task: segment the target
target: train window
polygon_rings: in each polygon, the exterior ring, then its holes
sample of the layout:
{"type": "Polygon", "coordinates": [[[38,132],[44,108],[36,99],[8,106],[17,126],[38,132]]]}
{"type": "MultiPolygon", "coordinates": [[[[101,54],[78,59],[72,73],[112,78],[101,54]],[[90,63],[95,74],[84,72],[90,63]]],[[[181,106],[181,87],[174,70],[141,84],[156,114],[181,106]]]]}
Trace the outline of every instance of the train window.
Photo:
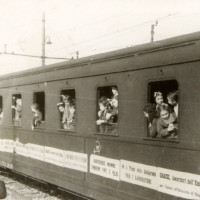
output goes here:
{"type": "Polygon", "coordinates": [[[178,139],[178,86],[178,82],[175,80],[165,80],[167,81],[162,81],[150,82],[148,85],[148,103],[144,108],[144,115],[147,119],[148,128],[148,132],[147,136],[149,137],[165,139],[178,139]]]}
{"type": "Polygon", "coordinates": [[[12,95],[12,125],[17,126],[21,126],[22,109],[22,99],[21,94],[16,94],[12,95]]]}
{"type": "Polygon", "coordinates": [[[3,99],[1,95],[0,97],[0,126],[2,124],[3,118],[3,99]]]}
{"type": "Polygon", "coordinates": [[[32,129],[39,127],[40,128],[44,128],[45,116],[45,93],[43,92],[35,92],[34,95],[33,100],[33,104],[31,105],[32,113],[33,111],[32,125],[32,129]]]}
{"type": "Polygon", "coordinates": [[[76,107],[75,90],[73,89],[69,89],[67,90],[62,90],[61,93],[61,97],[60,101],[57,105],[58,109],[60,113],[60,128],[65,130],[69,130],[71,131],[75,130],[75,120],[76,114],[75,116],[76,107]]]}
{"type": "Polygon", "coordinates": [[[99,87],[97,91],[97,118],[96,122],[97,126],[97,132],[103,134],[107,134],[116,135],[117,133],[118,113],[118,90],[117,86],[116,86],[112,85],[114,86],[109,86],[99,87]]]}

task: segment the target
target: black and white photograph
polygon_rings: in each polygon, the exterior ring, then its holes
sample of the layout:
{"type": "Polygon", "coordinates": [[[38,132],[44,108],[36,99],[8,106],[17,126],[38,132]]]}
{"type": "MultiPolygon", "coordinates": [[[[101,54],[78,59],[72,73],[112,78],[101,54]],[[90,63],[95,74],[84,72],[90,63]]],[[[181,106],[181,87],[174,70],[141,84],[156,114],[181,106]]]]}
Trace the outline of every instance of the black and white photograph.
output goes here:
{"type": "Polygon", "coordinates": [[[7,0],[0,0],[0,189],[0,199],[9,200],[200,200],[200,0],[194,0],[7,0]]]}

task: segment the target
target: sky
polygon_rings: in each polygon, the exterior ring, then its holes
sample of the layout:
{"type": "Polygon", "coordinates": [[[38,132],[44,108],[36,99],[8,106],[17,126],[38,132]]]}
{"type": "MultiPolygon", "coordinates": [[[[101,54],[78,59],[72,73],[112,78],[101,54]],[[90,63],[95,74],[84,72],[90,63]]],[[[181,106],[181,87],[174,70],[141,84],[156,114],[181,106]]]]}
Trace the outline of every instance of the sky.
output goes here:
{"type": "Polygon", "coordinates": [[[41,57],[42,53],[42,21],[43,13],[45,13],[45,36],[46,42],[50,39],[52,44],[45,44],[45,56],[49,57],[64,58],[66,59],[45,59],[46,65],[64,61],[72,58],[76,58],[76,52],[79,51],[79,57],[83,57],[119,49],[146,43],[149,43],[151,38],[151,25],[158,23],[154,30],[154,41],[162,40],[167,38],[190,33],[200,31],[200,0],[0,0],[0,71],[0,75],[42,66],[41,58],[34,58],[23,56],[18,56],[14,54],[31,55],[41,57]]]}

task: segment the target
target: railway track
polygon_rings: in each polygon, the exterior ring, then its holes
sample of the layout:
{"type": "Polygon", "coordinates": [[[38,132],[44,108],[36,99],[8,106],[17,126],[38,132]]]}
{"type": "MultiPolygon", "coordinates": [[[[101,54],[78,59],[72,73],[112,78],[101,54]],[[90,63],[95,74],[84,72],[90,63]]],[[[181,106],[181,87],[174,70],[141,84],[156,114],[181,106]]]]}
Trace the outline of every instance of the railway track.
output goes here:
{"type": "Polygon", "coordinates": [[[4,181],[6,188],[7,192],[7,196],[4,200],[91,200],[89,198],[72,193],[69,191],[62,190],[61,188],[57,188],[57,187],[43,182],[39,182],[38,180],[31,179],[30,177],[26,177],[20,174],[17,174],[13,172],[2,169],[0,169],[0,181],[4,181]]]}

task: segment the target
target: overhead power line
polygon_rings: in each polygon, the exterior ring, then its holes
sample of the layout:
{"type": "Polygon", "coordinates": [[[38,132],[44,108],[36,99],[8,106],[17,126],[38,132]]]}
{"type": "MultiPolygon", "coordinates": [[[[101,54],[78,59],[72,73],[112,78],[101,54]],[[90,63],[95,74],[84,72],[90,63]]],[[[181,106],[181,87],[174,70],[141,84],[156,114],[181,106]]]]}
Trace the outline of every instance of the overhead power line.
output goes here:
{"type": "Polygon", "coordinates": [[[120,34],[122,32],[137,28],[153,22],[164,19],[164,18],[171,17],[178,14],[179,13],[175,13],[173,14],[165,15],[165,16],[155,19],[141,23],[131,26],[115,31],[110,33],[101,35],[93,38],[91,39],[80,41],[74,44],[76,45],[81,44],[83,43],[92,41],[98,39],[113,35],[118,34],[120,34]]]}
{"type": "MultiPolygon", "coordinates": [[[[11,53],[4,52],[3,54],[11,55],[18,56],[31,57],[36,58],[40,58],[41,60],[42,56],[38,56],[25,54],[17,54],[13,52],[11,53]]],[[[66,58],[56,57],[46,57],[45,55],[45,59],[57,59],[66,60],[70,60],[70,58],[66,58]]]]}
{"type": "MultiPolygon", "coordinates": [[[[88,40],[81,41],[76,43],[75,45],[87,42],[98,39],[103,38],[108,36],[117,35],[123,32],[137,28],[153,22],[156,21],[154,20],[156,19],[152,20],[138,24],[131,26],[125,28],[117,31],[114,31],[114,32],[102,35],[96,37],[88,40]]],[[[16,56],[22,56],[26,57],[39,58],[52,59],[69,60],[72,58],[56,57],[48,57],[43,55],[43,56],[30,55],[26,54],[12,53],[14,52],[10,53],[7,53],[5,49],[5,52],[3,54],[11,55],[16,56]]],[[[175,13],[173,14],[165,15],[165,16],[158,18],[157,19],[157,20],[161,20],[165,18],[173,16],[178,14],[179,13],[175,13]]],[[[76,51],[71,54],[76,53],[77,53],[77,57],[78,57],[78,53],[77,52],[79,51],[76,51]]]]}
{"type": "Polygon", "coordinates": [[[111,20],[114,18],[118,18],[124,16],[125,16],[133,12],[133,10],[130,11],[123,14],[114,16],[99,20],[83,24],[77,27],[78,26],[71,27],[70,30],[74,30],[81,29],[83,26],[84,28],[94,24],[97,25],[99,23],[100,23],[111,20]]]}
{"type": "MultiPolygon", "coordinates": [[[[114,31],[114,32],[102,35],[96,37],[91,39],[78,42],[74,45],[77,45],[83,43],[92,41],[98,39],[98,40],[103,38],[107,38],[108,36],[112,36],[112,40],[114,36],[118,36],[123,33],[131,30],[131,31],[135,29],[141,28],[142,26],[147,25],[151,23],[156,21],[165,19],[166,18],[174,16],[180,13],[174,13],[172,14],[166,15],[155,19],[153,20],[148,21],[141,23],[131,26],[125,28],[117,31],[114,31]]],[[[87,49],[88,49],[97,45],[100,43],[101,45],[104,42],[111,39],[106,39],[106,40],[98,42],[95,43],[95,44],[88,46],[90,47],[85,47],[81,49],[78,50],[81,51],[87,49]]]]}

